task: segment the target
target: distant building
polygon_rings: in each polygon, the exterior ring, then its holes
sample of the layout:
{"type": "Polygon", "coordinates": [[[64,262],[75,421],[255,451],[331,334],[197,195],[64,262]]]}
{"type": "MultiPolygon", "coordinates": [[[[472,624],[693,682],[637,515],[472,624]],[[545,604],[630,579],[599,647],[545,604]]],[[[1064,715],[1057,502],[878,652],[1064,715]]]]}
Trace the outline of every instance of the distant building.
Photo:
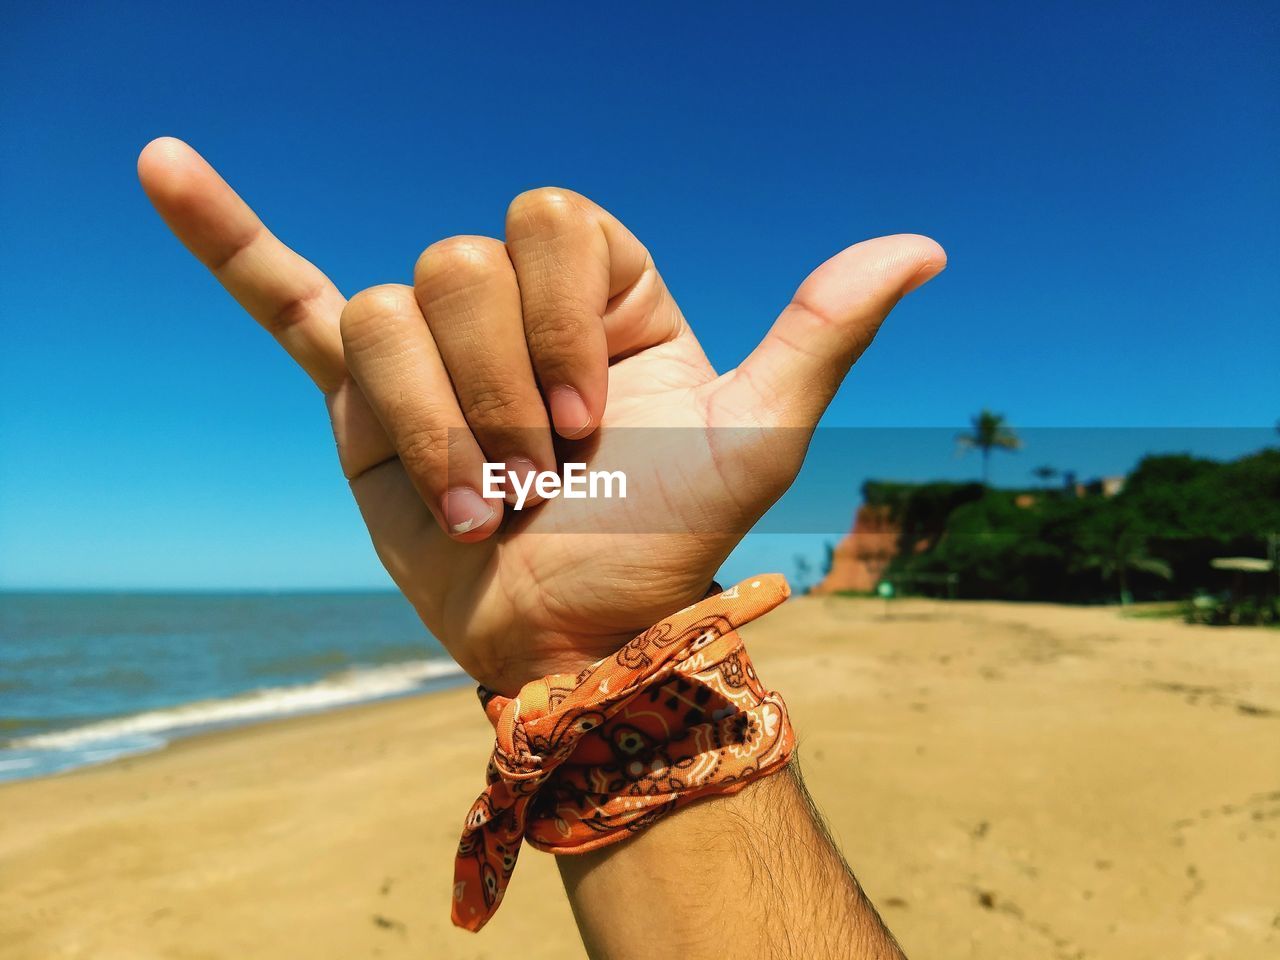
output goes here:
{"type": "Polygon", "coordinates": [[[1127,478],[1124,474],[1094,479],[1086,482],[1080,482],[1074,483],[1074,492],[1076,497],[1081,498],[1088,496],[1101,496],[1107,498],[1116,496],[1124,489],[1127,478]]]}

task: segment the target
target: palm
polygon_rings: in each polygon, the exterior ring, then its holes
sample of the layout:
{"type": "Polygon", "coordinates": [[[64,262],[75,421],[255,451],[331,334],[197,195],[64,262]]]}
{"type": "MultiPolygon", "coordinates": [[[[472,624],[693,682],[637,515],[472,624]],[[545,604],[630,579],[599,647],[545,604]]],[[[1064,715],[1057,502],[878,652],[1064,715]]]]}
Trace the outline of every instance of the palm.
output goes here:
{"type": "MultiPolygon", "coordinates": [[[[909,235],[865,241],[834,256],[810,275],[764,339],[738,369],[717,378],[687,324],[609,366],[607,406],[598,430],[574,446],[572,458],[627,473],[627,500],[552,500],[507,519],[494,536],[463,544],[445,534],[401,462],[387,430],[347,367],[339,321],[347,301],[318,269],[279,242],[206,162],[180,141],[160,140],[148,146],[139,159],[139,175],[154,205],[181,240],[301,365],[325,394],[342,464],[381,560],[424,621],[472,676],[504,692],[535,676],[580,665],[605,655],[645,626],[701,597],[725,556],[795,477],[811,431],[848,370],[901,296],[943,269],[946,254],[928,239],[909,235]],[[662,428],[638,443],[633,428],[662,428]]],[[[612,318],[626,327],[680,316],[655,270],[652,283],[621,296],[612,318]]]]}
{"type": "MultiPolygon", "coordinates": [[[[443,533],[396,459],[355,480],[352,487],[384,565],[428,625],[466,669],[498,688],[517,686],[531,663],[540,671],[606,655],[648,624],[702,596],[730,549],[795,475],[807,435],[803,430],[770,431],[770,457],[754,458],[753,446],[764,438],[754,425],[726,413],[725,395],[744,386],[732,376],[718,378],[691,334],[611,366],[608,412],[597,442],[578,444],[575,457],[627,473],[629,494],[624,501],[550,501],[509,518],[497,536],[478,544],[458,544],[443,533]],[[669,461],[654,453],[656,444],[680,460],[680,471],[663,470],[669,461]],[[660,516],[675,505],[679,516],[660,516]],[[542,571],[534,586],[529,571],[542,571]],[[780,451],[778,436],[789,438],[780,451]]],[[[339,435],[340,448],[354,441],[339,435]]]]}

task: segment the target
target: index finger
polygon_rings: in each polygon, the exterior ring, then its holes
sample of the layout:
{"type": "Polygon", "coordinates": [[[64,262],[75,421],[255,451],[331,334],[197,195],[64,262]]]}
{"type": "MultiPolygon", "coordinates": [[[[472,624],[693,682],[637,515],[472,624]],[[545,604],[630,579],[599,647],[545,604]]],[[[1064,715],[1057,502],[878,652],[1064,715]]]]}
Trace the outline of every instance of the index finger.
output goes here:
{"type": "Polygon", "coordinates": [[[180,140],[165,137],[149,142],[138,158],[138,176],[145,192],[172,232],[213,274],[239,304],[275,338],[325,394],[337,389],[346,375],[338,321],[346,299],[319,269],[278,240],[239,196],[195,150],[180,140]]]}

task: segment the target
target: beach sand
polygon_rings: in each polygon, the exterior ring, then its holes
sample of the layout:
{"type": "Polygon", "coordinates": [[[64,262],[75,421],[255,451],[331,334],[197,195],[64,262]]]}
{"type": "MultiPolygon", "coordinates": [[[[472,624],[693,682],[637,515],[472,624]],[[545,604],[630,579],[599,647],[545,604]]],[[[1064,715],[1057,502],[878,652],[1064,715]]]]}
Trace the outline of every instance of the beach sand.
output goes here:
{"type": "MultiPolygon", "coordinates": [[[[796,599],[746,632],[765,682],[785,693],[797,723],[806,778],[863,884],[912,957],[1275,958],[1280,945],[1280,632],[1192,627],[1168,620],[1123,618],[1113,609],[900,600],[892,603],[831,597],[796,599]]],[[[448,920],[452,859],[460,822],[481,785],[490,734],[470,690],[462,689],[191,738],[160,752],[54,778],[0,786],[0,959],[234,958],[579,958],[584,956],[550,856],[526,849],[504,907],[478,936],[452,929],[448,920]]]]}

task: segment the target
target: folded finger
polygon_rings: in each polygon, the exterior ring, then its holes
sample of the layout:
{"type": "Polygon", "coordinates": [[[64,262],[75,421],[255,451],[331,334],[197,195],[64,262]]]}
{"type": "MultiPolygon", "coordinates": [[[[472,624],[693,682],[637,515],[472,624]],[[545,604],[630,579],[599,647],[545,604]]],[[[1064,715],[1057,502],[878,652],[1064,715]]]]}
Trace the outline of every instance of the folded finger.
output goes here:
{"type": "Polygon", "coordinates": [[[484,498],[483,454],[469,428],[456,399],[449,375],[418,307],[412,287],[387,284],[365,290],[353,297],[341,315],[341,334],[350,371],[394,445],[401,462],[420,495],[449,535],[465,543],[483,540],[498,528],[504,511],[501,498],[484,498]]]}
{"type": "Polygon", "coordinates": [[[679,311],[663,314],[651,308],[661,289],[647,251],[630,232],[599,206],[571,191],[545,187],[522,194],[511,203],[506,218],[506,243],[518,277],[529,354],[557,433],[573,440],[590,434],[601,421],[606,403],[609,359],[676,334],[679,311]],[[628,310],[611,310],[611,304],[625,304],[628,310]]]}
{"type": "Polygon", "coordinates": [[[505,244],[493,238],[460,236],[435,243],[420,256],[415,269],[415,295],[450,377],[462,412],[487,459],[524,472],[555,469],[556,463],[545,405],[536,384],[525,339],[519,287],[505,244]]]}

